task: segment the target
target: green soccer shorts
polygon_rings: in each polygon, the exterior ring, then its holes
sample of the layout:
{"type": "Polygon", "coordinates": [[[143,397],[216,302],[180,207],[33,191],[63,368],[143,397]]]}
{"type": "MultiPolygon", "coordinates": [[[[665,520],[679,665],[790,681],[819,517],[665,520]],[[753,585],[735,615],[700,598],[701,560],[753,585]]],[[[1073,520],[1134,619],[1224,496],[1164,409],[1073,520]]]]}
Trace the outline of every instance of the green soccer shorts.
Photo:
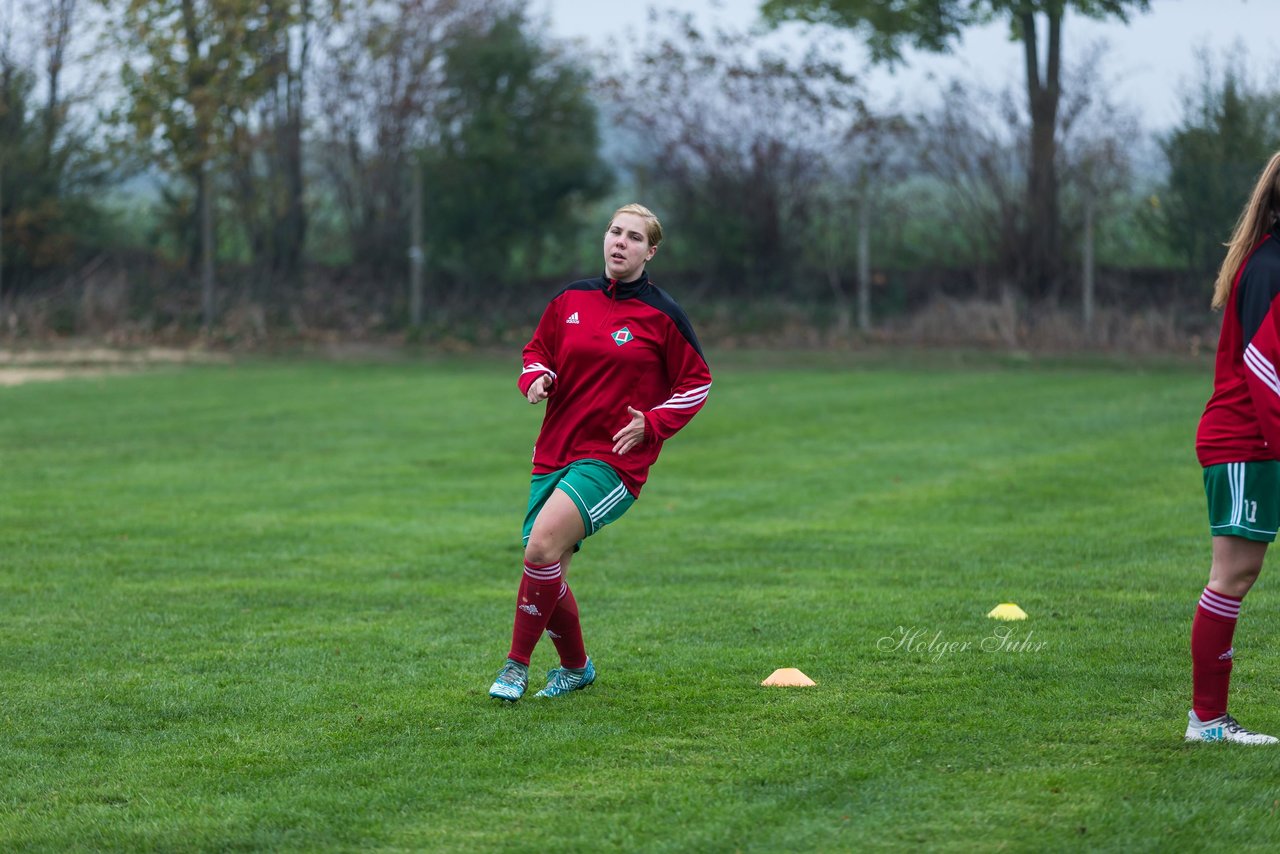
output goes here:
{"type": "Polygon", "coordinates": [[[1204,468],[1204,483],[1208,506],[1211,534],[1215,536],[1234,536],[1261,542],[1274,542],[1280,523],[1280,461],[1257,461],[1212,465],[1204,468]]]}
{"type": "MultiPolygon", "coordinates": [[[[605,462],[584,458],[554,472],[532,476],[528,508],[523,527],[523,543],[527,546],[535,520],[554,489],[559,489],[571,498],[578,509],[584,525],[584,539],[623,516],[635,501],[635,497],[628,491],[616,471],[605,462]]],[[[574,550],[580,546],[580,540],[574,550]]]]}

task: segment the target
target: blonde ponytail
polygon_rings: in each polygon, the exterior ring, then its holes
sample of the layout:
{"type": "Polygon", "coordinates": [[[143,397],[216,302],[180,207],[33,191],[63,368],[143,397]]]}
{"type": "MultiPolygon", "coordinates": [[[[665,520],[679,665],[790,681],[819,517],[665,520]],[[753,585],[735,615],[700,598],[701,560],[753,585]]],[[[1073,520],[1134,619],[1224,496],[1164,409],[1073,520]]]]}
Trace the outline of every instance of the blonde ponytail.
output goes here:
{"type": "Polygon", "coordinates": [[[1243,209],[1230,240],[1227,244],[1228,250],[1217,275],[1212,302],[1213,309],[1221,308],[1226,304],[1237,273],[1251,251],[1269,230],[1275,221],[1277,212],[1280,208],[1280,153],[1275,153],[1259,177],[1249,201],[1243,209]]]}

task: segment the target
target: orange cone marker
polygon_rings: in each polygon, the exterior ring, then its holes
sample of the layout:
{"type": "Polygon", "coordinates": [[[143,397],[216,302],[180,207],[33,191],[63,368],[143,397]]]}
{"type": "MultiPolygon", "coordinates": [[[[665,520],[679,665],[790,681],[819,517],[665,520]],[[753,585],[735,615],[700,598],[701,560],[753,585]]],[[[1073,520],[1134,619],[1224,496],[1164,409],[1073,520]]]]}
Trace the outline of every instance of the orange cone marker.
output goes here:
{"type": "Polygon", "coordinates": [[[794,668],[779,668],[761,683],[762,686],[783,687],[808,687],[817,685],[814,681],[798,669],[794,668]]]}

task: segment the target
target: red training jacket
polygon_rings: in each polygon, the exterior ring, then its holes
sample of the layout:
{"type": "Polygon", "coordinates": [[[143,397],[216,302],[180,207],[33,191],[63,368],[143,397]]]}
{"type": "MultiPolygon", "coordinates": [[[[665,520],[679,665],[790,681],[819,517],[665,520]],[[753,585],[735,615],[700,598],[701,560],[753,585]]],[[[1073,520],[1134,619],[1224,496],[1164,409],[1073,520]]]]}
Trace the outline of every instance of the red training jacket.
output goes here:
{"type": "Polygon", "coordinates": [[[550,302],[523,353],[523,369],[517,384],[524,395],[537,378],[548,373],[552,378],[545,417],[533,452],[533,474],[546,474],[583,459],[598,459],[615,468],[629,492],[637,497],[664,442],[690,421],[704,404],[713,379],[687,316],[669,295],[650,283],[644,272],[638,280],[624,284],[602,277],[575,282],[556,295],[550,302]],[[645,413],[645,440],[624,455],[613,454],[613,436],[630,422],[627,405],[645,413]]]}
{"type": "Polygon", "coordinates": [[[1280,226],[1256,245],[1237,273],[1224,312],[1215,365],[1214,390],[1201,419],[1196,438],[1197,456],[1202,466],[1280,459],[1280,382],[1275,365],[1280,364],[1280,306],[1276,298],[1280,291],[1280,226]]]}

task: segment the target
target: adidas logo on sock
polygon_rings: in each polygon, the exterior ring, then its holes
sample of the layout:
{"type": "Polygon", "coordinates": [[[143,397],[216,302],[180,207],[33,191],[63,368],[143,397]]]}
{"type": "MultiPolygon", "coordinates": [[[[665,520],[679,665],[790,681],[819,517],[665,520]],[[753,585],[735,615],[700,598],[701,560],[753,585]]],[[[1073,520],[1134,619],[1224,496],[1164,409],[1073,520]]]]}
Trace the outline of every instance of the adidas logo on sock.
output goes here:
{"type": "Polygon", "coordinates": [[[1218,657],[1218,660],[1223,661],[1228,661],[1233,659],[1234,648],[1232,647],[1218,657]]]}
{"type": "Polygon", "coordinates": [[[536,605],[530,603],[528,604],[523,604],[518,606],[518,609],[532,616],[542,616],[536,605]]]}
{"type": "Polygon", "coordinates": [[[578,312],[575,312],[567,318],[566,323],[569,324],[580,324],[578,312]]]}

